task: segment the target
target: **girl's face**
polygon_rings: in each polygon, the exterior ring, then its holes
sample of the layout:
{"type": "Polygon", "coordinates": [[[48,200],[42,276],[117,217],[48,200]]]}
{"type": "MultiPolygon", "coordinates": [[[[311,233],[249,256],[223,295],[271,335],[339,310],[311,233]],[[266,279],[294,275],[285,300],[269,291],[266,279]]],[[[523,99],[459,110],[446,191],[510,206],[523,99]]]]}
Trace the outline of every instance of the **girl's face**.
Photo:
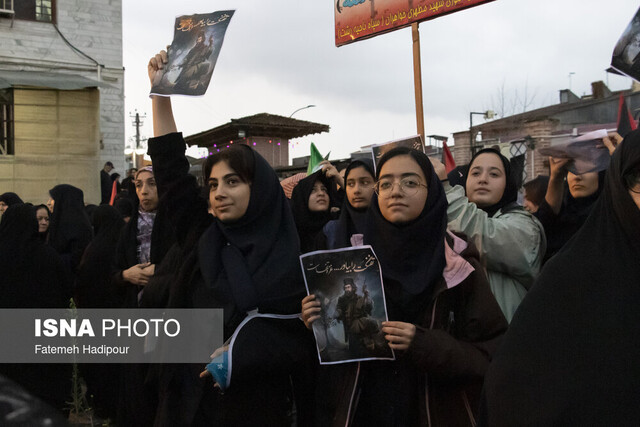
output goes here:
{"type": "Polygon", "coordinates": [[[323,212],[329,210],[329,204],[330,202],[327,188],[325,186],[322,182],[316,181],[314,185],[308,201],[308,209],[313,212],[323,212]]]}
{"type": "Polygon", "coordinates": [[[349,175],[346,180],[346,192],[347,198],[351,206],[357,209],[363,209],[369,206],[374,189],[374,179],[364,167],[357,167],[350,170],[349,175]]]}
{"type": "Polygon", "coordinates": [[[571,195],[575,198],[580,198],[589,196],[595,193],[598,189],[599,182],[598,180],[598,172],[591,172],[578,175],[568,172],[567,175],[567,181],[571,195]]]}
{"type": "Polygon", "coordinates": [[[470,168],[466,184],[466,190],[467,198],[481,208],[491,206],[499,202],[503,195],[506,187],[506,175],[503,163],[497,155],[489,153],[483,153],[476,157],[470,168]]]}
{"type": "Polygon", "coordinates": [[[243,217],[247,210],[249,204],[251,192],[251,187],[249,183],[244,182],[240,176],[229,165],[226,160],[222,160],[213,165],[208,181],[209,187],[209,200],[214,216],[224,223],[234,222],[243,217]]]}
{"type": "Polygon", "coordinates": [[[135,181],[136,192],[139,199],[141,208],[146,212],[151,212],[157,209],[158,201],[158,197],[157,188],[154,176],[150,171],[144,171],[139,173],[135,181]]]}
{"type": "Polygon", "coordinates": [[[400,224],[409,222],[419,217],[425,205],[428,194],[425,175],[417,162],[408,155],[398,155],[385,162],[380,171],[380,177],[377,184],[378,204],[383,217],[388,221],[394,224],[400,224]]]}
{"type": "Polygon", "coordinates": [[[46,209],[42,208],[41,208],[36,211],[36,216],[38,223],[38,232],[43,233],[47,231],[49,227],[50,220],[49,215],[46,209]]]}

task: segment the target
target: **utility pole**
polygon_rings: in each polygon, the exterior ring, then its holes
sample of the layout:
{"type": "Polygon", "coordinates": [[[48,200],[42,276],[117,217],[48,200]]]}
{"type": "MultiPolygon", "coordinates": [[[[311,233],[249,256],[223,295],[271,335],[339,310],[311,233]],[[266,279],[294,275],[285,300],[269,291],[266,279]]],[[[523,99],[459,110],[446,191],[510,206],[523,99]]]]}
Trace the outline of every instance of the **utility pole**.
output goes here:
{"type": "Polygon", "coordinates": [[[136,141],[135,146],[133,149],[132,155],[133,167],[137,169],[137,158],[140,147],[141,138],[140,133],[140,128],[143,124],[142,120],[146,118],[146,113],[142,117],[135,109],[135,115],[130,114],[130,118],[134,119],[132,123],[136,130],[135,141],[136,141]]]}

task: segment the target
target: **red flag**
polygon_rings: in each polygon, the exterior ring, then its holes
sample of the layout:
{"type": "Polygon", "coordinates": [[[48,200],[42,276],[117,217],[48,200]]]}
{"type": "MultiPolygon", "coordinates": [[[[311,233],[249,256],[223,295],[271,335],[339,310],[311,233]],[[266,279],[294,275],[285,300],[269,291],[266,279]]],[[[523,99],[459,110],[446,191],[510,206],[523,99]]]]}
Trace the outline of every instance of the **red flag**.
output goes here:
{"type": "Polygon", "coordinates": [[[624,138],[627,134],[637,128],[637,124],[634,120],[633,117],[628,109],[623,95],[621,93],[619,101],[618,117],[617,124],[617,130],[618,134],[624,138]]]}
{"type": "Polygon", "coordinates": [[[117,191],[117,180],[114,180],[112,186],[112,190],[109,205],[113,206],[115,199],[116,196],[118,192],[117,191]]]}
{"type": "Polygon", "coordinates": [[[447,174],[453,170],[456,166],[455,162],[451,153],[446,143],[446,139],[443,142],[443,163],[444,163],[447,174]]]}

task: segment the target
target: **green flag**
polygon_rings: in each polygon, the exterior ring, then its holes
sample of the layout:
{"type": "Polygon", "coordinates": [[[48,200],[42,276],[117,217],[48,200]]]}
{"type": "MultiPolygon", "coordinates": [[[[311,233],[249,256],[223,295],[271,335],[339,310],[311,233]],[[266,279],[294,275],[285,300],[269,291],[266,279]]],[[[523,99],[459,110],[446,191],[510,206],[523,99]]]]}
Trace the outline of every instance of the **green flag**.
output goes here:
{"type": "Polygon", "coordinates": [[[329,153],[323,158],[319,151],[312,141],[310,148],[310,157],[307,171],[307,175],[310,175],[318,170],[318,165],[324,160],[328,159],[329,153]]]}

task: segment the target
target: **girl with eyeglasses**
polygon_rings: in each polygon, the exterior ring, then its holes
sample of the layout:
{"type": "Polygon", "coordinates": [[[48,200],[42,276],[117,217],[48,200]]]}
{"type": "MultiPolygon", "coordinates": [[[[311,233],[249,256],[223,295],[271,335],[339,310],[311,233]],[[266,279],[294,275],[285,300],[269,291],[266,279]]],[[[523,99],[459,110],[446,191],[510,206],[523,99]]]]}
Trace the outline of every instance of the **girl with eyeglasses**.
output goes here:
{"type": "Polygon", "coordinates": [[[525,425],[637,425],[640,418],[640,362],[640,261],[640,134],[637,130],[628,134],[613,154],[600,196],[583,226],[558,254],[547,262],[535,284],[518,310],[486,376],[483,406],[483,425],[496,426],[525,425]]]}
{"type": "Polygon", "coordinates": [[[484,149],[476,153],[470,162],[465,188],[459,185],[453,186],[449,185],[445,169],[441,162],[432,159],[437,171],[438,176],[443,183],[448,203],[447,214],[449,228],[453,231],[465,234],[478,249],[480,254],[480,261],[486,270],[491,288],[506,318],[510,321],[518,306],[532,285],[539,271],[546,248],[546,241],[543,227],[535,217],[517,204],[517,191],[515,179],[512,175],[509,160],[494,149],[484,149]]]}
{"type": "MultiPolygon", "coordinates": [[[[507,323],[490,289],[484,272],[478,261],[476,249],[463,238],[447,231],[447,202],[444,190],[425,153],[401,147],[389,151],[380,159],[375,189],[363,228],[365,244],[370,244],[378,257],[383,277],[389,321],[382,324],[388,345],[395,351],[396,361],[371,361],[332,366],[327,369],[330,380],[320,383],[322,399],[318,401],[318,425],[474,425],[483,377],[507,323]]],[[[312,300],[303,305],[302,317],[308,327],[319,318],[320,304],[312,300]]]]}

